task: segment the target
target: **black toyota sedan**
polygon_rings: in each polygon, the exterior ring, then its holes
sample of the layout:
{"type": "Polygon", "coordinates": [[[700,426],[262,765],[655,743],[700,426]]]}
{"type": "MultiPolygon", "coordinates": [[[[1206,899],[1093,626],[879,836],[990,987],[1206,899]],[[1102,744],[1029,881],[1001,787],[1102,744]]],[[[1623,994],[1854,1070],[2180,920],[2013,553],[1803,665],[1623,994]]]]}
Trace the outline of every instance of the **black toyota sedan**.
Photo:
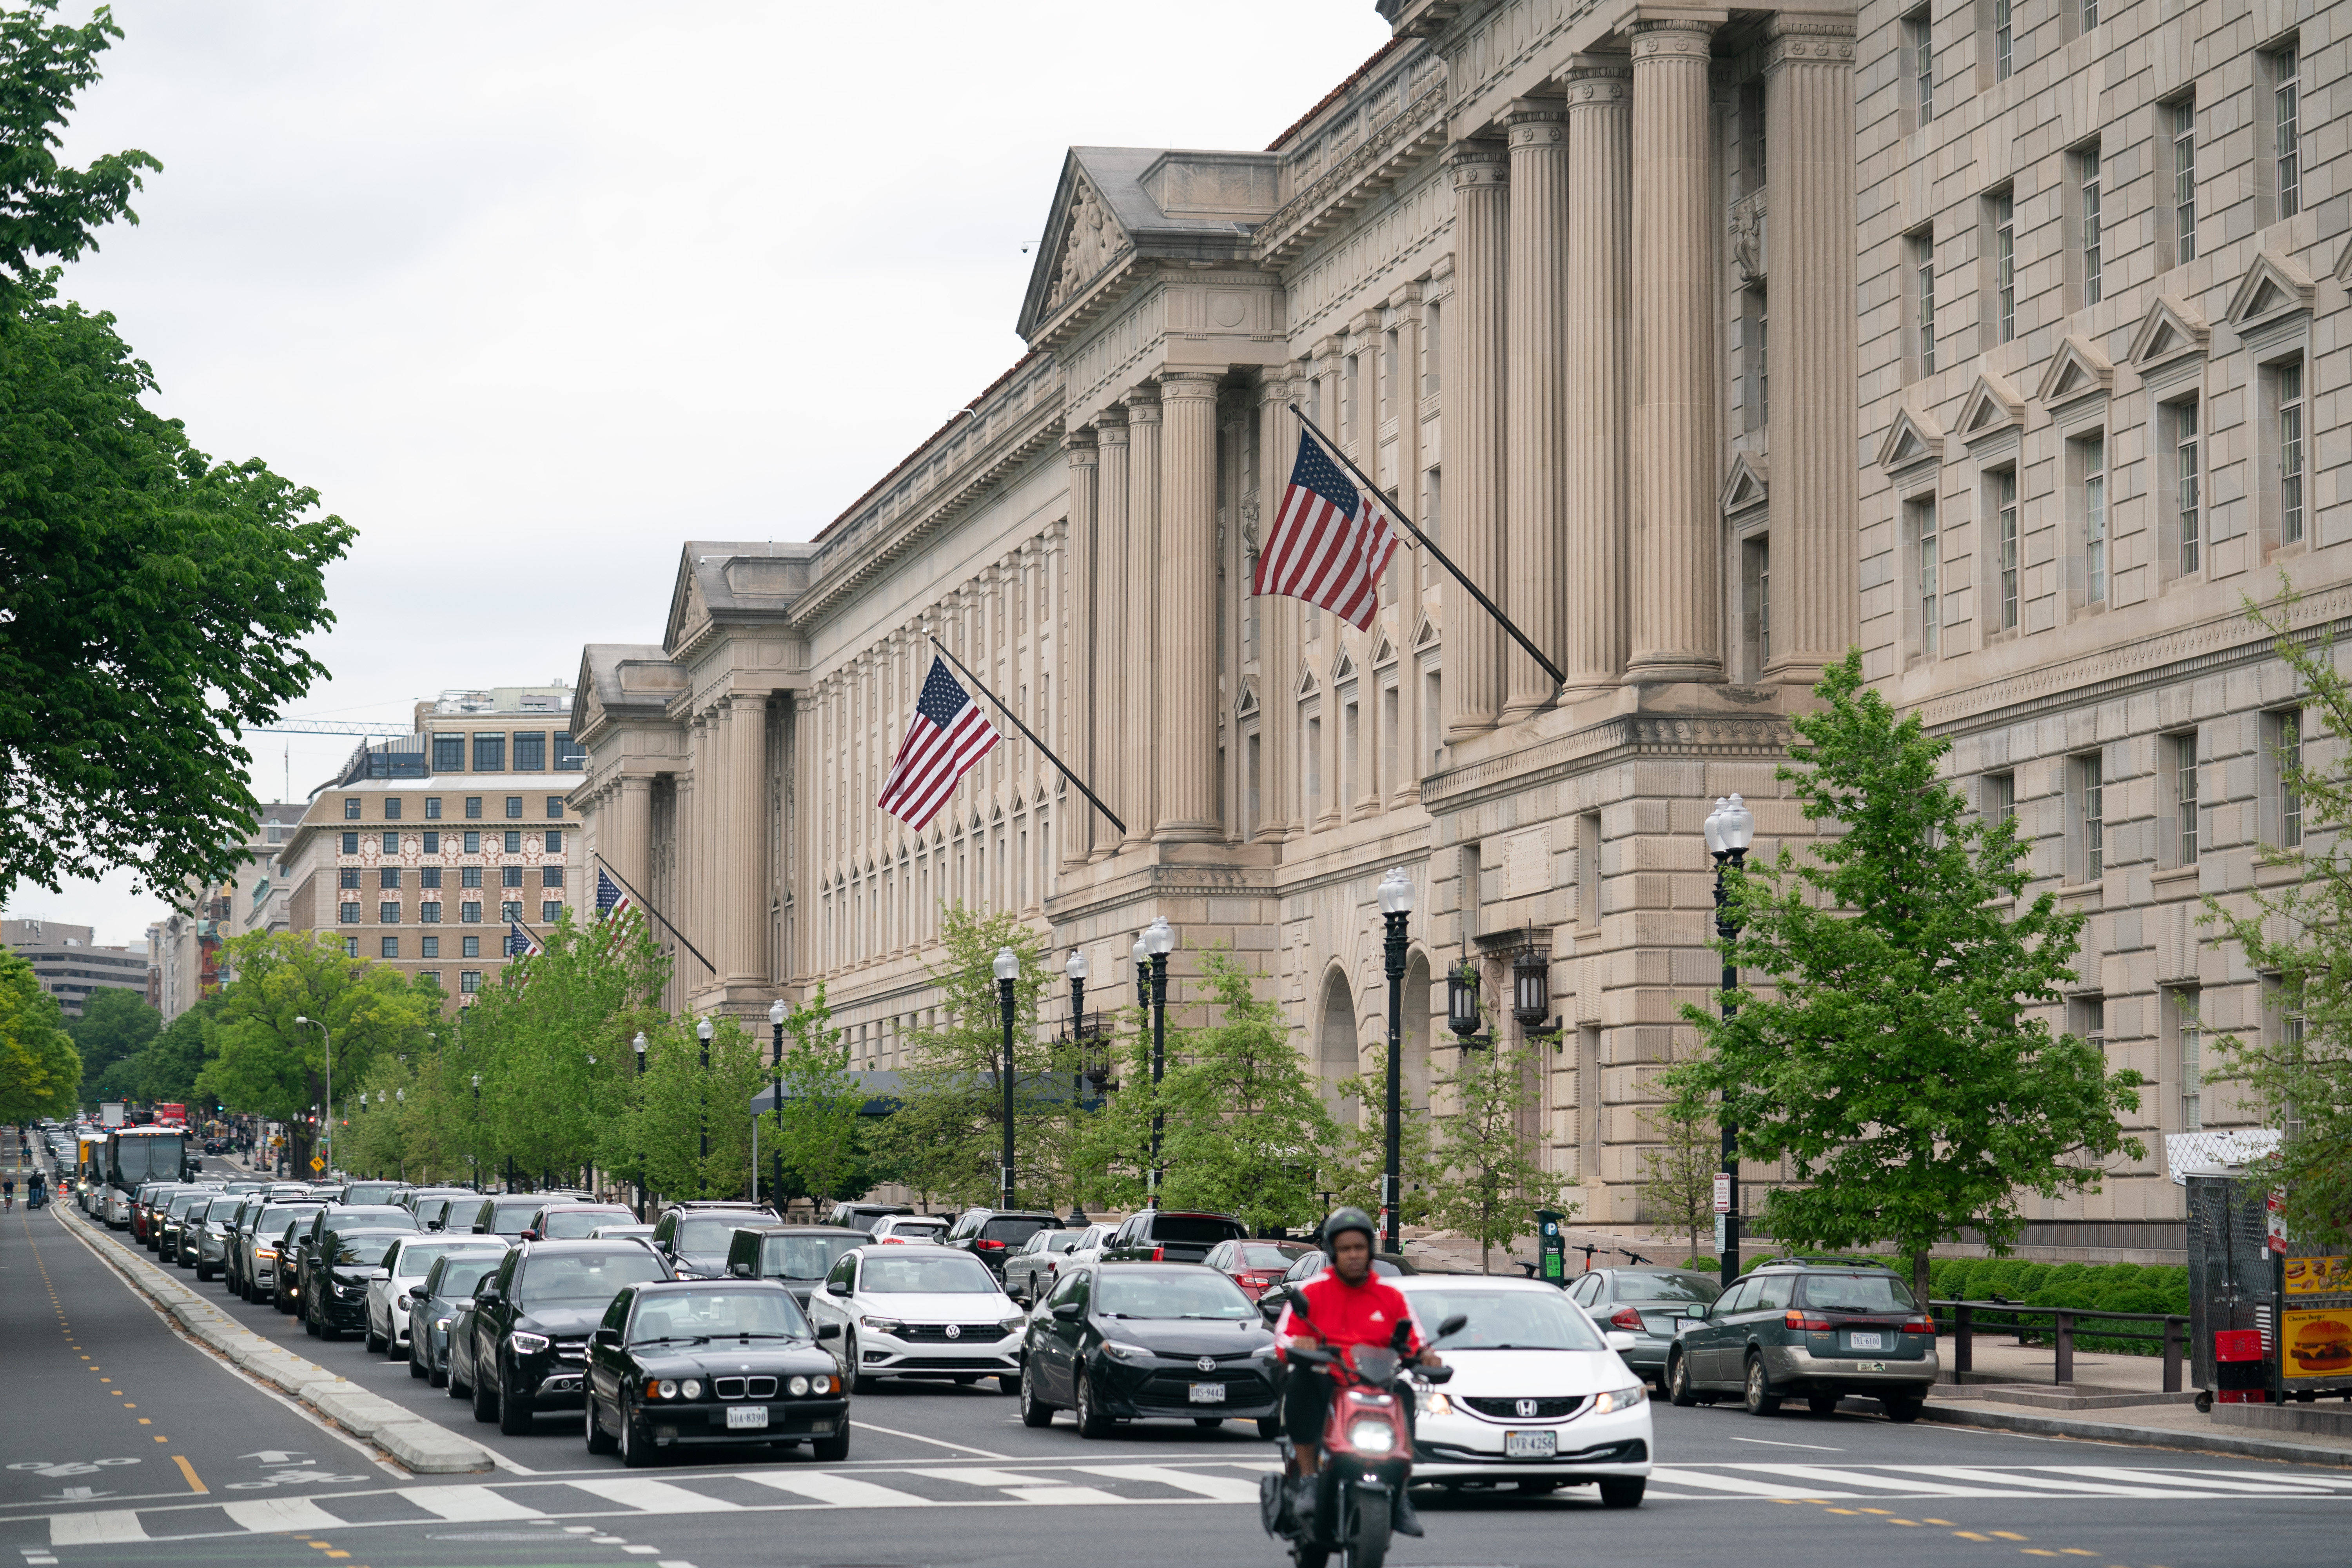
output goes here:
{"type": "Polygon", "coordinates": [[[636,1241],[520,1242],[475,1291],[474,1306],[451,1331],[464,1335],[450,1350],[451,1384],[463,1381],[470,1392],[476,1420],[498,1422],[501,1432],[511,1436],[530,1434],[535,1415],[545,1410],[575,1410],[581,1406],[589,1336],[625,1288],[673,1278],[665,1261],[636,1241]]]}
{"type": "Polygon", "coordinates": [[[413,1230],[357,1225],[330,1227],[314,1241],[308,1271],[310,1285],[300,1304],[307,1333],[332,1341],[347,1329],[367,1330],[366,1295],[369,1280],[394,1242],[413,1230]]]}
{"type": "MultiPolygon", "coordinates": [[[[784,1451],[808,1443],[818,1460],[838,1463],[850,1456],[849,1400],[834,1357],[784,1286],[772,1280],[655,1282],[625,1289],[614,1299],[591,1339],[584,1436],[590,1453],[619,1451],[625,1465],[642,1467],[667,1449],[757,1443],[784,1451]]],[[[822,1335],[836,1338],[839,1327],[827,1324],[822,1335]]]]}
{"type": "Polygon", "coordinates": [[[1082,1437],[1104,1437],[1118,1422],[1146,1418],[1189,1418],[1206,1428],[1230,1418],[1255,1419],[1264,1436],[1276,1433],[1275,1339],[1253,1304],[1227,1275],[1202,1265],[1097,1263],[1066,1266],[1044,1309],[1031,1317],[1025,1340],[1020,1401],[1024,1425],[1045,1427],[1056,1408],[1071,1409],[1082,1437]]]}

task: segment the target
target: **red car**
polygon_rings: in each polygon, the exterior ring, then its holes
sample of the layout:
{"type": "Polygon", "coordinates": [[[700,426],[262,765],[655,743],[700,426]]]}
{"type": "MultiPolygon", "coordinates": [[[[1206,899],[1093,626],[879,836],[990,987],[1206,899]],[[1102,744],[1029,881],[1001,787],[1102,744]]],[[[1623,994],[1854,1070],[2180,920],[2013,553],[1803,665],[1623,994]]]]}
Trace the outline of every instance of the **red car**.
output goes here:
{"type": "Polygon", "coordinates": [[[1281,1279],[1295,1261],[1311,1248],[1308,1244],[1256,1240],[1233,1239],[1216,1244],[1202,1260],[1203,1264],[1228,1275],[1253,1301],[1281,1279]]]}

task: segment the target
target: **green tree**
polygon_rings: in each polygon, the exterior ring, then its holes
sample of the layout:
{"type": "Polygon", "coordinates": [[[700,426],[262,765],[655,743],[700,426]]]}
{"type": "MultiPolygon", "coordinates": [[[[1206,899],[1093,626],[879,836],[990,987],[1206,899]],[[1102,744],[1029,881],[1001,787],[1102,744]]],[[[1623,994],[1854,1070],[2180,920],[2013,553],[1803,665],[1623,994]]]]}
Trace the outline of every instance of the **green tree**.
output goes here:
{"type": "Polygon", "coordinates": [[[2281,737],[2273,753],[2284,792],[2300,807],[2295,844],[2263,847],[2262,861],[2297,873],[2291,884],[2242,886],[2226,901],[2209,896],[2204,918],[2241,943],[2249,967],[2280,977],[2267,1002],[2289,1026],[2274,1034],[2259,1029],[2221,1038],[2221,1066],[2211,1077],[2239,1079],[2242,1093],[2287,1134],[2281,1146],[2263,1164],[2263,1180],[2284,1194],[2286,1225],[2296,1240],[2324,1247],[2352,1242],[2352,864],[2342,848],[2345,826],[2352,821],[2352,775],[2344,760],[2352,739],[2352,689],[2339,672],[2333,643],[2299,641],[2289,629],[2295,595],[2286,591],[2272,607],[2248,606],[2249,618],[2273,635],[2277,656],[2293,669],[2305,695],[2294,730],[2281,737]]]}
{"type": "Polygon", "coordinates": [[[71,261],[98,247],[97,231],[118,219],[137,224],[129,198],[142,184],[140,173],[163,167],[150,154],[135,150],[103,155],[79,170],[61,163],[57,156],[75,99],[100,78],[99,56],[122,35],[107,6],[98,6],[81,27],[49,23],[56,0],[30,0],[20,9],[0,12],[0,310],[18,310],[49,261],[71,261]]]}
{"type": "Polygon", "coordinates": [[[85,1064],[82,1100],[92,1103],[105,1097],[99,1092],[99,1083],[110,1066],[142,1053],[163,1029],[162,1016],[137,992],[117,987],[96,990],[85,999],[81,1016],[66,1025],[85,1064]]]}
{"type": "Polygon", "coordinates": [[[167,1025],[131,1062],[136,1066],[135,1095],[143,1100],[187,1102],[198,1096],[197,1082],[209,1054],[211,1021],[218,1008],[217,997],[206,997],[167,1025]]]}
{"type": "Polygon", "coordinates": [[[714,1017],[707,1067],[693,1020],[666,1020],[648,1031],[647,1067],[635,1104],[625,1122],[627,1139],[641,1154],[647,1187],[670,1198],[730,1198],[749,1191],[751,1099],[765,1085],[758,1042],[737,1019],[714,1017]]]}
{"type": "Polygon", "coordinates": [[[783,1026],[790,1042],[780,1068],[784,1096],[778,1109],[763,1120],[763,1159],[771,1152],[780,1159],[787,1190],[773,1194],[781,1204],[786,1195],[808,1195],[822,1212],[826,1201],[864,1192],[868,1182],[860,1115],[867,1096],[850,1064],[844,1033],[834,1026],[824,986],[820,983],[812,999],[788,1011],[783,1026]]]}
{"type": "Polygon", "coordinates": [[[83,1065],[66,1029],[57,999],[42,987],[29,962],[10,952],[0,950],[0,1122],[22,1123],[41,1117],[68,1117],[77,1104],[83,1065]]]}
{"type": "MultiPolygon", "coordinates": [[[[1643,1201],[1659,1221],[1687,1235],[1686,1258],[1701,1258],[1700,1235],[1712,1229],[1714,1179],[1721,1165],[1720,1125],[1708,1107],[1677,1099],[1643,1108],[1639,1118],[1652,1140],[1643,1147],[1641,1192],[1643,1201]]],[[[1593,1086],[1580,1085],[1580,1094],[1594,1092],[1593,1086]]],[[[1677,1059],[1688,1055],[1687,1049],[1677,1048],[1677,1059]]]]}
{"type": "Polygon", "coordinates": [[[1437,1085],[1451,1109],[1438,1119],[1445,1172],[1432,1192],[1430,1220],[1480,1245],[1482,1272],[1491,1272],[1492,1250],[1536,1229],[1535,1210],[1544,1207],[1571,1216],[1579,1206],[1565,1200],[1565,1179],[1542,1166],[1540,1132],[1534,1121],[1540,1103],[1539,1078],[1546,1038],[1496,1038],[1486,1048],[1465,1050],[1454,1069],[1439,1074],[1437,1085]]]}
{"type": "Polygon", "coordinates": [[[2021,1194],[2098,1189],[2102,1160],[2145,1150],[2120,1131],[2120,1113],[2137,1106],[2137,1072],[2108,1072],[2098,1050],[2074,1035],[2055,1035],[2036,1010],[2056,1006],[2072,971],[2083,915],[2063,911],[2050,891],[2031,897],[2015,822],[1976,817],[1938,770],[1949,747],[1864,684],[1858,651],[1828,669],[1815,689],[1824,709],[1791,721],[1801,741],[1778,773],[1822,834],[1801,858],[1788,847],[1727,879],[1740,934],[1722,947],[1728,960],[1769,980],[1769,988],[1740,988],[1733,1019],[1696,1005],[1681,1009],[1707,1048],[1664,1075],[1684,1115],[1698,1115],[1710,1093],[1738,1127],[1740,1158],[1766,1165],[1786,1161],[1795,1183],[1768,1191],[1761,1214],[1769,1234],[1785,1244],[1842,1249],[1889,1239],[1911,1258],[1916,1291],[1926,1295],[1928,1249],[1970,1226],[2003,1253],[2022,1228],[2021,1194]]]}
{"type": "MultiPolygon", "coordinates": [[[[1388,1049],[1385,1041],[1372,1047],[1365,1072],[1339,1083],[1343,1105],[1360,1108],[1354,1119],[1340,1121],[1339,1140],[1332,1166],[1325,1167],[1321,1187],[1334,1192],[1336,1204],[1360,1207],[1377,1218],[1382,1205],[1382,1184],[1386,1167],[1386,1078],[1388,1049]]],[[[1436,1121],[1431,1107],[1413,1105],[1408,1094],[1401,1103],[1399,1226],[1432,1225],[1438,1194],[1448,1178],[1436,1121]]]]}

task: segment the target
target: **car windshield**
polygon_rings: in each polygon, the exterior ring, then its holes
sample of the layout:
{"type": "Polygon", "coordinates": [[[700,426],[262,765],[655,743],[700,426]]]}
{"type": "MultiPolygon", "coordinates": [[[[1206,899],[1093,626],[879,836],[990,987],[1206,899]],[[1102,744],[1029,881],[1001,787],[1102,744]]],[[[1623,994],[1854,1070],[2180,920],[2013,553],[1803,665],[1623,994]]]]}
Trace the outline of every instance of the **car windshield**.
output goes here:
{"type": "Polygon", "coordinates": [[[324,1205],[273,1205],[259,1212],[256,1218],[255,1228],[266,1234],[274,1229],[282,1229],[282,1222],[308,1218],[324,1205]]]}
{"type": "Polygon", "coordinates": [[[519,1296],[525,1309],[561,1305],[608,1303],[623,1286],[664,1279],[668,1270],[650,1253],[633,1247],[625,1252],[530,1258],[519,1296]]]}
{"type": "Polygon", "coordinates": [[[350,1205],[338,1205],[333,1215],[336,1224],[352,1226],[362,1222],[371,1228],[414,1229],[417,1227],[415,1216],[405,1209],[392,1205],[373,1205],[355,1208],[350,1205]]]}
{"type": "Polygon", "coordinates": [[[1169,1215],[1158,1216],[1152,1221],[1149,1234],[1151,1240],[1158,1243],[1212,1244],[1238,1237],[1246,1233],[1237,1222],[1218,1216],[1169,1215]]]}
{"type": "Polygon", "coordinates": [[[169,1214],[175,1217],[185,1215],[193,1206],[201,1200],[200,1195],[195,1194],[181,1194],[173,1197],[170,1202],[169,1214]]]}
{"type": "Polygon", "coordinates": [[[445,1271],[435,1294],[443,1299],[464,1299],[476,1295],[482,1281],[498,1268],[499,1259],[494,1257],[478,1262],[454,1263],[445,1271]]]}
{"type": "Polygon", "coordinates": [[[793,1298],[780,1289],[659,1293],[639,1297],[629,1332],[629,1342],[746,1336],[806,1339],[814,1336],[793,1298]]]}
{"type": "Polygon", "coordinates": [[[540,1228],[543,1239],[583,1239],[601,1225],[613,1222],[616,1217],[614,1212],[583,1207],[578,1209],[551,1210],[547,1214],[540,1228]]]}
{"type": "Polygon", "coordinates": [[[403,1279],[422,1278],[430,1272],[432,1265],[450,1247],[412,1240],[404,1246],[393,1265],[396,1276],[403,1279]]]}
{"type": "Polygon", "coordinates": [[[1286,1269],[1295,1260],[1278,1247],[1268,1244],[1245,1244],[1235,1247],[1233,1266],[1255,1269],[1286,1269]]]}
{"type": "Polygon", "coordinates": [[[1052,1221],[1032,1217],[1002,1217],[987,1220],[978,1233],[982,1238],[999,1241],[1010,1247],[1024,1243],[1038,1231],[1051,1227],[1052,1221]]]}
{"type": "Polygon", "coordinates": [[[870,1293],[993,1294],[999,1290],[994,1278],[984,1265],[966,1255],[940,1256],[897,1254],[890,1256],[868,1256],[864,1264],[859,1283],[862,1290],[870,1293]]]}
{"type": "Polygon", "coordinates": [[[1201,1272],[1137,1273],[1107,1270],[1096,1286],[1096,1310],[1102,1314],[1130,1319],[1182,1320],[1255,1320],[1256,1310],[1226,1276],[1206,1270],[1201,1272]]]}
{"type": "Polygon", "coordinates": [[[542,1200],[534,1199],[524,1203],[511,1204],[500,1203],[492,1205],[491,1231],[501,1236],[518,1237],[534,1215],[546,1205],[542,1200]]]}
{"type": "Polygon", "coordinates": [[[341,1236],[330,1232],[328,1251],[332,1264],[338,1266],[373,1266],[380,1263],[397,1237],[376,1236],[341,1236]]]}
{"type": "Polygon", "coordinates": [[[215,1201],[211,1198],[199,1198],[189,1205],[185,1213],[185,1217],[192,1221],[208,1218],[215,1201]]]}
{"type": "Polygon", "coordinates": [[[740,1226],[755,1221],[750,1215],[732,1215],[712,1217],[680,1218],[672,1246],[680,1253],[723,1253],[730,1246],[733,1232],[740,1226]]]}
{"type": "Polygon", "coordinates": [[[394,1194],[402,1190],[402,1184],[394,1182],[355,1183],[346,1188],[343,1198],[344,1204],[353,1205],[382,1205],[389,1202],[394,1194]]]}
{"type": "Polygon", "coordinates": [[[1696,1274],[1667,1274],[1651,1275],[1626,1273],[1615,1277],[1615,1300],[1629,1302],[1709,1303],[1718,1297],[1722,1289],[1717,1282],[1696,1274]]]}
{"type": "Polygon", "coordinates": [[[1801,1305],[1816,1310],[1856,1311],[1908,1311],[1914,1308],[1914,1298],[1905,1284],[1892,1276],[1873,1274],[1829,1275],[1801,1276],[1801,1305]]]}
{"type": "Polygon", "coordinates": [[[796,1279],[814,1279],[824,1276],[845,1253],[862,1243],[856,1237],[789,1236],[764,1237],[761,1247],[761,1272],[768,1276],[796,1279]]]}
{"type": "Polygon", "coordinates": [[[1466,1316],[1467,1324],[1456,1333],[1439,1342],[1444,1350],[1499,1349],[1601,1351],[1607,1345],[1586,1318],[1569,1305],[1564,1295],[1554,1289],[1449,1289],[1436,1291],[1415,1291],[1412,1297],[1415,1311],[1427,1329],[1457,1313],[1466,1316]]]}

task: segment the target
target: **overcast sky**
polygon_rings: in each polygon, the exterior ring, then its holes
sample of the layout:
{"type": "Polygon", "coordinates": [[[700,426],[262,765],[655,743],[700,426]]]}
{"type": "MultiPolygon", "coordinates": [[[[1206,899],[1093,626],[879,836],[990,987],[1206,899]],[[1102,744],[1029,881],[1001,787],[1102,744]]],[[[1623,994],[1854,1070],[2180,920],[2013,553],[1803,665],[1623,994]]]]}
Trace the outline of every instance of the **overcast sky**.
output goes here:
{"type": "MultiPolygon", "coordinates": [[[[807,539],[1024,352],[1012,328],[1067,144],[1262,148],[1385,40],[1371,0],[864,4],[323,3],[119,0],[122,39],[74,121],[68,156],[138,146],[164,164],[99,253],[68,270],[68,296],[114,313],[199,448],[221,459],[259,456],[360,530],[354,551],[328,578],[337,625],[316,648],[332,673],[294,713],[407,725],[408,703],[445,689],[572,679],[583,641],[657,641],[683,538],[807,539]]],[[[8,912],[96,925],[100,942],[135,942],[163,907],[116,878],[18,894],[8,912]]],[[[350,738],[254,736],[259,796],[302,799],[357,743],[350,738]]]]}

